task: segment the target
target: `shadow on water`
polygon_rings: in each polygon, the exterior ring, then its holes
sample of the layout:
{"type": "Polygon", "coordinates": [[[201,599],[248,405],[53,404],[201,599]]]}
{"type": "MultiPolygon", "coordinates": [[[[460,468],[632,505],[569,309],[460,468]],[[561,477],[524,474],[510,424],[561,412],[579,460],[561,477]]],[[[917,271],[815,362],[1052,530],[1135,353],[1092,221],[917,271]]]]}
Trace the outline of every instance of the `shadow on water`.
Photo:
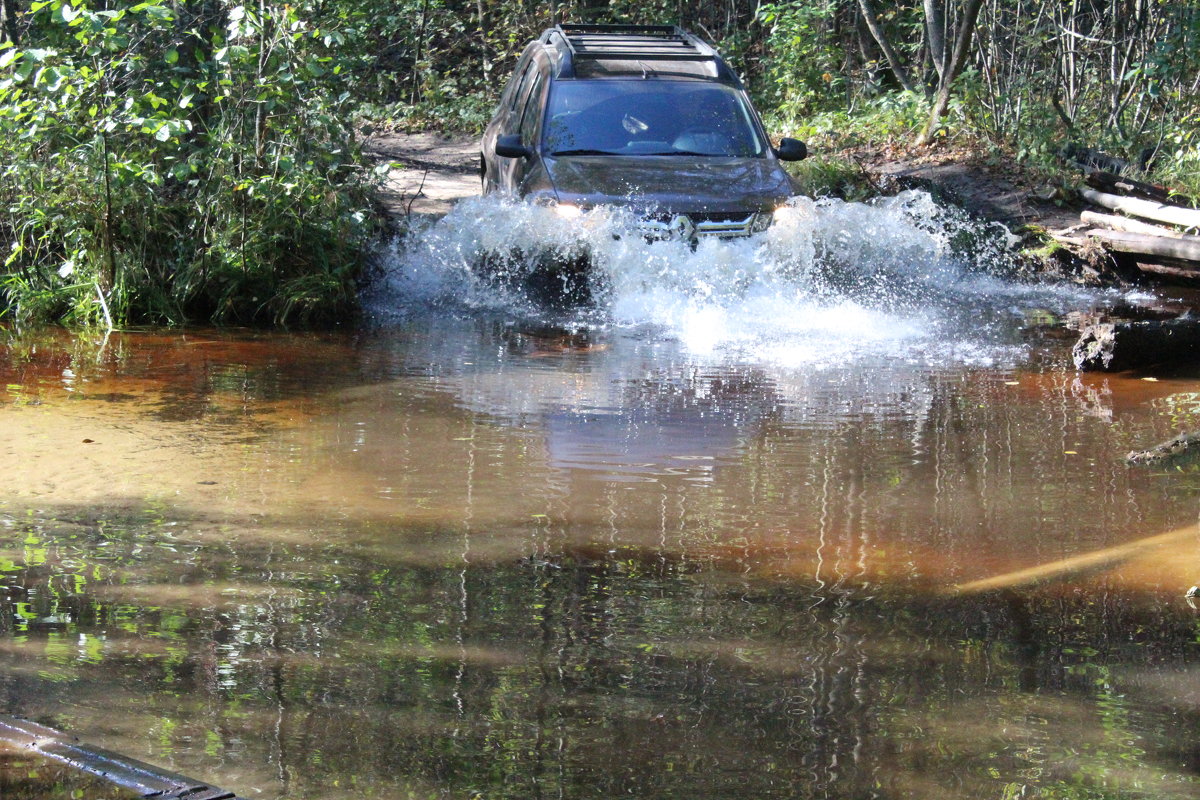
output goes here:
{"type": "MultiPolygon", "coordinates": [[[[460,229],[433,229],[423,256],[401,258],[379,295],[393,312],[379,330],[315,335],[203,331],[115,334],[105,340],[47,332],[8,339],[0,366],[0,588],[1,712],[26,714],[110,749],[258,797],[869,798],[1196,797],[1200,757],[1191,734],[1200,720],[1197,612],[1184,602],[1200,546],[1184,542],[1036,587],[955,596],[954,585],[1112,546],[1195,522],[1194,472],[1129,467],[1123,454],[1169,438],[1200,404],[1197,375],[1077,376],[1048,320],[1096,300],[1073,291],[1013,286],[943,259],[939,234],[895,221],[909,210],[799,209],[792,238],[681,250],[597,237],[615,264],[641,265],[616,277],[601,307],[549,316],[520,300],[481,296],[459,267],[475,255],[460,229]],[[863,301],[797,276],[836,249],[864,269],[929,274],[926,294],[863,301]]],[[[480,234],[499,246],[520,221],[479,206],[480,234]]]]}

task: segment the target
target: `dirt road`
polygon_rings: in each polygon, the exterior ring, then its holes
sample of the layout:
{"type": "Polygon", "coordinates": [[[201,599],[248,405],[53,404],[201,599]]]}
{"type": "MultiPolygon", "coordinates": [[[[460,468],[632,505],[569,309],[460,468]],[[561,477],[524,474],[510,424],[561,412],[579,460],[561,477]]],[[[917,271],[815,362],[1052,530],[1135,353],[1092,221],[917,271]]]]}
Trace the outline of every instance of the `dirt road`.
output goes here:
{"type": "Polygon", "coordinates": [[[395,161],[400,165],[391,169],[379,198],[391,219],[400,220],[410,215],[439,215],[447,213],[457,200],[480,194],[478,138],[455,134],[425,133],[413,134],[397,133],[377,134],[369,139],[365,148],[368,154],[379,161],[395,161]]]}

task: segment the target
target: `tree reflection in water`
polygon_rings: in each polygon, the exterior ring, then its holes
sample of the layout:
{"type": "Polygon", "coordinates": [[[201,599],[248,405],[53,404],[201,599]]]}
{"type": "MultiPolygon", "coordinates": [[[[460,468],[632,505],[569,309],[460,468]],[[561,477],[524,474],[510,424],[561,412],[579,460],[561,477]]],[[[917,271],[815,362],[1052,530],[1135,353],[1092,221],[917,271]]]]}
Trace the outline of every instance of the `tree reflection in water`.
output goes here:
{"type": "Polygon", "coordinates": [[[1114,382],[1084,386],[1060,372],[970,368],[775,374],[758,368],[697,369],[660,351],[604,349],[574,338],[562,349],[484,325],[474,330],[377,340],[222,338],[201,357],[195,344],[127,341],[114,363],[44,348],[7,372],[6,429],[36,431],[47,459],[62,449],[77,469],[50,486],[47,465],[7,458],[0,565],[3,710],[32,716],[117,751],[259,797],[474,797],[1195,797],[1195,616],[1175,591],[1192,561],[1181,553],[1035,589],[956,598],[944,591],[954,583],[1179,526],[1192,512],[1174,477],[1131,470],[1118,459],[1133,441],[1165,438],[1153,404],[1180,397],[1178,387],[1114,382]],[[91,476],[87,460],[101,448],[168,468],[91,476]],[[57,392],[67,367],[74,398],[57,392]]]}

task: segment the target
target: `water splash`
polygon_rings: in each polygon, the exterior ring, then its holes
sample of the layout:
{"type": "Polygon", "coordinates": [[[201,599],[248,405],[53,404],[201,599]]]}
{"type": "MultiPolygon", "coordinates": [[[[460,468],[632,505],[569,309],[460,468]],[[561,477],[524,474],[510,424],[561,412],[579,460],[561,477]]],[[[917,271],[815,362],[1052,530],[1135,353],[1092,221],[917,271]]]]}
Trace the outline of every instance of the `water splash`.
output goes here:
{"type": "Polygon", "coordinates": [[[961,212],[939,206],[924,192],[909,192],[863,204],[795,197],[765,234],[742,240],[704,240],[694,247],[678,241],[649,242],[637,233],[634,218],[620,209],[598,209],[566,221],[552,209],[496,197],[463,200],[449,215],[392,244],[381,260],[384,274],[367,292],[363,303],[375,320],[384,325],[435,309],[462,312],[492,310],[571,325],[650,330],[676,340],[695,355],[749,358],[787,364],[834,363],[863,356],[987,363],[1014,345],[1001,330],[1023,307],[1079,303],[1078,291],[1021,286],[1002,279],[1012,263],[1014,238],[1001,226],[976,223],[961,212]],[[528,278],[546,264],[590,264],[594,297],[586,308],[553,312],[530,297],[528,278]]]}

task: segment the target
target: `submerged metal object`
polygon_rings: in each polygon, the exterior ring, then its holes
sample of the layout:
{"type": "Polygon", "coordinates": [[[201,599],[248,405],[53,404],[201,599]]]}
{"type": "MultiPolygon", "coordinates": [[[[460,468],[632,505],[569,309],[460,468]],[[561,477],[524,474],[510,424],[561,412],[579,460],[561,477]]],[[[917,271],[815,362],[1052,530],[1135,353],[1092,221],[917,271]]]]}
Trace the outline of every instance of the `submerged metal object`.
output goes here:
{"type": "Polygon", "coordinates": [[[27,720],[0,714],[0,744],[31,752],[109,781],[116,785],[155,800],[240,800],[236,794],[107,750],[79,742],[75,737],[58,730],[27,720]]]}

